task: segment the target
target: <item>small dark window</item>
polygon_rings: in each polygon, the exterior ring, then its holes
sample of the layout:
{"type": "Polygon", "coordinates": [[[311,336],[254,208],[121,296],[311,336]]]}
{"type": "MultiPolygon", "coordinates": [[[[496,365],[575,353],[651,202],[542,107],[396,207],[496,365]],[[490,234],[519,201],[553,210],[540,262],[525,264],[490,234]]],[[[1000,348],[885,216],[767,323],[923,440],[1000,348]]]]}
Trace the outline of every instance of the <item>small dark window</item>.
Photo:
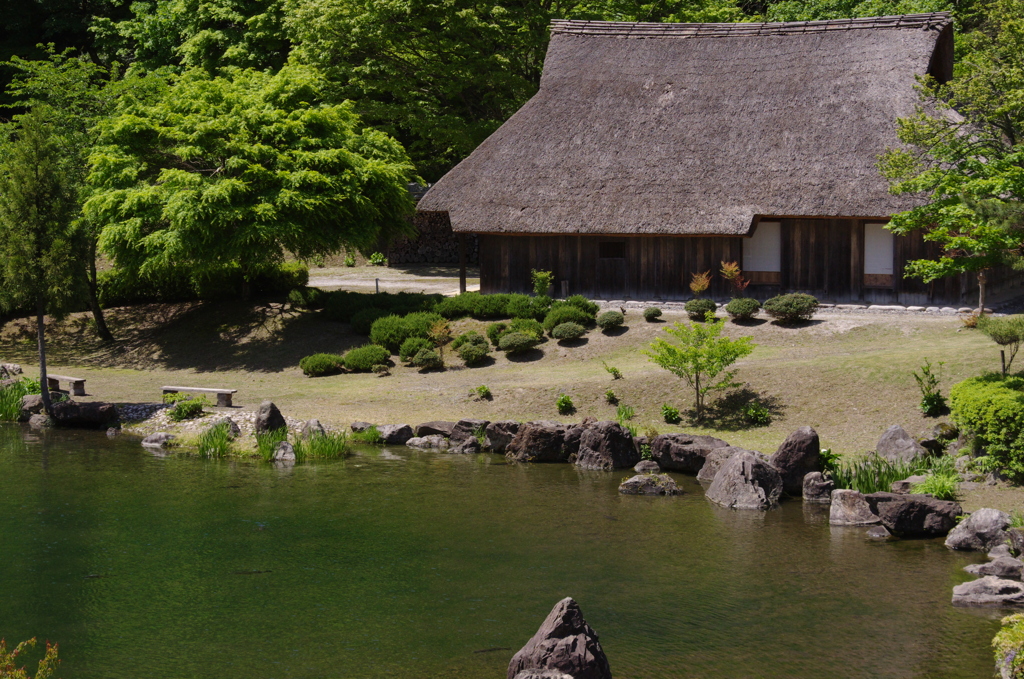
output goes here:
{"type": "Polygon", "coordinates": [[[604,259],[625,259],[625,242],[599,242],[599,258],[604,259]]]}

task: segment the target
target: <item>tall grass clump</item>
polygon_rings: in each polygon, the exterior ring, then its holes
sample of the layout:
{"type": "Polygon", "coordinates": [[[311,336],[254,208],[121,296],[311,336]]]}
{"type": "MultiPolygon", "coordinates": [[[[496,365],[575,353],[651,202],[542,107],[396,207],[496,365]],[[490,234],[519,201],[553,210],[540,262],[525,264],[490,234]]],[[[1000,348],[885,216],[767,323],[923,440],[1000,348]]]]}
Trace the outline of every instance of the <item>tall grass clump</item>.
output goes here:
{"type": "Polygon", "coordinates": [[[227,456],[231,451],[231,436],[228,423],[223,423],[210,427],[201,433],[198,439],[198,451],[201,456],[212,458],[221,458],[227,456]]]}
{"type": "Polygon", "coordinates": [[[38,389],[33,391],[33,381],[37,387],[38,381],[23,379],[0,389],[0,421],[18,421],[20,416],[23,396],[32,393],[38,393],[38,389]]]}
{"type": "Polygon", "coordinates": [[[384,441],[383,437],[375,425],[373,425],[360,432],[354,432],[352,436],[352,440],[362,443],[377,445],[381,445],[384,441]]]}
{"type": "Polygon", "coordinates": [[[282,427],[268,432],[258,433],[255,435],[257,448],[257,456],[264,461],[272,461],[278,442],[287,441],[287,429],[282,427]]]}
{"type": "Polygon", "coordinates": [[[830,474],[837,489],[853,489],[865,494],[877,492],[890,492],[892,483],[905,479],[921,468],[921,462],[917,460],[906,462],[889,460],[873,453],[864,459],[844,464],[840,462],[833,467],[830,474]]]}
{"type": "Polygon", "coordinates": [[[323,434],[314,434],[309,439],[299,437],[293,444],[297,462],[309,459],[330,459],[344,457],[348,449],[348,440],[345,432],[328,432],[323,434]]]}

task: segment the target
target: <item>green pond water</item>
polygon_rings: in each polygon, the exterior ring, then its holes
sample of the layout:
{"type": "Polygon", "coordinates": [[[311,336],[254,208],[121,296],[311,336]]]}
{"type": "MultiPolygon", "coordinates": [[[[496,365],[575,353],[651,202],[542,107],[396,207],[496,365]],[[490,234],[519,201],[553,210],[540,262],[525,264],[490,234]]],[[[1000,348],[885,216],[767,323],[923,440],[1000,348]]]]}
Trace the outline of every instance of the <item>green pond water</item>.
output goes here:
{"type": "Polygon", "coordinates": [[[950,605],[951,587],[970,578],[960,568],[984,557],[951,553],[938,541],[870,542],[862,529],[830,529],[825,511],[793,501],[770,513],[723,511],[710,505],[692,478],[677,477],[689,494],[676,498],[622,497],[615,490],[626,473],[581,472],[568,465],[507,466],[498,455],[459,456],[367,448],[342,461],[278,468],[265,464],[154,457],[132,440],[88,432],[51,432],[40,436],[3,424],[0,428],[0,634],[11,643],[34,636],[59,642],[64,679],[148,677],[284,678],[289,677],[502,678],[511,655],[533,634],[556,600],[573,595],[601,639],[616,678],[992,677],[990,642],[998,626],[996,615],[955,609],[950,605]]]}

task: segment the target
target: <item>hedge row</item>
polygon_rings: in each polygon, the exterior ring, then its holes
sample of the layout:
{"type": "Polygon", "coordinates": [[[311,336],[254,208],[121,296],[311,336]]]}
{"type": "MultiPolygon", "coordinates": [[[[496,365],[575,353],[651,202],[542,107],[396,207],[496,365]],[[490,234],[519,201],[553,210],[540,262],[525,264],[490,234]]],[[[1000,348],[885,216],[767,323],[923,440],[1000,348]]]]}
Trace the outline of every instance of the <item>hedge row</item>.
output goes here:
{"type": "Polygon", "coordinates": [[[1017,376],[1002,377],[999,373],[991,373],[965,380],[955,385],[950,392],[950,406],[952,417],[961,430],[973,433],[977,444],[990,458],[995,467],[1003,469],[1016,478],[1024,478],[1024,378],[1017,376]]]}
{"type": "MultiPolygon", "coordinates": [[[[154,302],[170,302],[237,297],[241,292],[243,281],[241,269],[236,265],[230,265],[212,274],[197,279],[189,269],[171,269],[146,277],[137,276],[120,269],[113,269],[100,272],[97,277],[98,296],[102,307],[112,307],[154,302]]],[[[259,274],[250,281],[250,287],[253,294],[282,294],[307,285],[309,278],[308,268],[300,262],[286,262],[259,274]]]]}

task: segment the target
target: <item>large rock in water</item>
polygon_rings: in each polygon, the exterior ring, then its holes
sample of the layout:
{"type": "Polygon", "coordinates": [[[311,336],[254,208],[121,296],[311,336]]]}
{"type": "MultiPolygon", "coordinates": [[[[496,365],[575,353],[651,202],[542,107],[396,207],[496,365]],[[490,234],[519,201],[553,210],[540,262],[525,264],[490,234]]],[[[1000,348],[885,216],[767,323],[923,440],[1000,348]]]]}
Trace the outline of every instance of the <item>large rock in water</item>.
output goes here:
{"type": "Polygon", "coordinates": [[[708,455],[713,449],[728,447],[728,442],[710,436],[681,434],[662,434],[655,437],[650,442],[652,458],[656,461],[663,470],[680,472],[695,475],[701,470],[708,455]]]}
{"type": "Polygon", "coordinates": [[[495,453],[504,454],[508,446],[518,432],[521,424],[517,421],[499,421],[488,424],[485,430],[485,439],[484,443],[486,448],[495,453]]]}
{"type": "Polygon", "coordinates": [[[452,442],[461,442],[474,437],[478,431],[485,431],[489,421],[477,419],[460,419],[453,428],[449,437],[452,442]]]}
{"type": "MultiPolygon", "coordinates": [[[[526,670],[557,670],[569,675],[574,679],[611,679],[610,668],[596,633],[586,622],[578,605],[572,598],[567,597],[556,604],[533,637],[513,657],[508,666],[507,679],[514,679],[526,670]]],[[[532,674],[532,676],[552,676],[532,674]]]]}
{"type": "Polygon", "coordinates": [[[33,415],[43,413],[43,403],[41,394],[27,394],[22,397],[21,410],[19,420],[25,422],[33,415]]]}
{"type": "Polygon", "coordinates": [[[982,564],[972,564],[965,567],[964,570],[969,573],[980,576],[994,576],[1001,579],[1017,580],[1021,580],[1022,570],[1024,564],[1019,560],[1009,556],[1000,556],[989,562],[982,564]]]}
{"type": "Polygon", "coordinates": [[[393,424],[391,425],[384,425],[378,428],[383,444],[396,445],[404,445],[409,439],[413,438],[414,433],[412,427],[407,424],[393,424]]]}
{"type": "Polygon", "coordinates": [[[797,496],[802,495],[804,477],[810,472],[821,471],[820,456],[820,439],[813,427],[804,426],[791,433],[769,459],[770,464],[776,468],[782,478],[784,492],[790,495],[797,496]]]}
{"type": "Polygon", "coordinates": [[[566,429],[565,424],[549,421],[540,421],[524,423],[506,448],[506,457],[511,460],[521,462],[568,462],[568,455],[565,451],[564,440],[566,429]]]}
{"type": "Polygon", "coordinates": [[[263,401],[260,405],[255,416],[254,427],[256,433],[260,434],[286,428],[287,426],[285,419],[276,405],[270,401],[263,401]]]}
{"type": "Polygon", "coordinates": [[[939,500],[926,495],[896,494],[885,491],[863,495],[873,514],[878,516],[882,524],[893,534],[903,537],[938,537],[947,535],[956,525],[957,517],[963,513],[960,505],[956,502],[939,500]]]}
{"type": "Polygon", "coordinates": [[[945,543],[948,549],[971,551],[987,551],[999,545],[1006,543],[1008,536],[1006,530],[1010,522],[1010,516],[1006,513],[992,508],[983,508],[974,512],[953,529],[949,534],[945,543]]]}
{"type": "Polygon", "coordinates": [[[952,601],[953,605],[969,607],[990,607],[999,608],[1020,607],[1024,606],[1024,583],[1018,581],[1002,579],[992,576],[986,576],[974,581],[970,581],[954,587],[952,601]]]}
{"type": "Polygon", "coordinates": [[[697,480],[702,483],[711,484],[718,472],[724,464],[736,454],[740,452],[750,452],[760,457],[765,457],[760,453],[733,446],[727,446],[725,447],[713,449],[706,457],[703,465],[697,474],[697,480]]]}
{"type": "Polygon", "coordinates": [[[579,450],[575,459],[575,465],[583,469],[598,470],[608,470],[634,467],[640,460],[640,453],[636,450],[631,433],[617,422],[606,421],[597,423],[583,432],[580,438],[579,450]]]}
{"type": "Polygon", "coordinates": [[[834,483],[831,479],[826,477],[820,472],[811,472],[804,477],[802,493],[804,502],[809,503],[826,504],[830,504],[831,500],[831,494],[834,489],[834,483]]]}
{"type": "Polygon", "coordinates": [[[568,460],[574,460],[579,450],[581,437],[585,431],[598,423],[595,418],[587,417],[581,422],[576,424],[568,425],[566,429],[563,441],[563,447],[568,460]]]}
{"type": "Polygon", "coordinates": [[[519,672],[514,679],[574,679],[572,675],[566,674],[558,670],[548,669],[543,670],[539,669],[530,669],[519,672]]]}
{"type": "Polygon", "coordinates": [[[456,424],[457,423],[449,421],[432,421],[420,424],[416,427],[415,432],[416,437],[425,437],[439,435],[449,439],[456,424]]]}
{"type": "Polygon", "coordinates": [[[158,432],[146,436],[141,442],[142,446],[150,448],[166,448],[176,437],[172,434],[164,432],[158,432]]]}
{"type": "Polygon", "coordinates": [[[105,429],[119,422],[119,415],[116,407],[113,403],[64,401],[52,405],[52,418],[57,427],[105,429]]]}
{"type": "Polygon", "coordinates": [[[671,477],[665,474],[647,473],[642,473],[620,482],[619,493],[637,495],[671,495],[684,494],[671,477]]]}
{"type": "Polygon", "coordinates": [[[744,451],[734,455],[721,467],[705,496],[712,502],[730,508],[764,510],[776,507],[782,492],[782,480],[777,470],[765,460],[749,451],[744,451]]]}
{"type": "Polygon", "coordinates": [[[909,461],[915,458],[926,454],[926,450],[899,425],[893,425],[887,429],[880,439],[876,447],[876,454],[889,460],[909,461]]]}
{"type": "Polygon", "coordinates": [[[847,526],[860,526],[877,524],[881,521],[879,517],[873,513],[870,506],[860,492],[852,489],[837,489],[832,492],[829,520],[830,525],[847,526]]]}

